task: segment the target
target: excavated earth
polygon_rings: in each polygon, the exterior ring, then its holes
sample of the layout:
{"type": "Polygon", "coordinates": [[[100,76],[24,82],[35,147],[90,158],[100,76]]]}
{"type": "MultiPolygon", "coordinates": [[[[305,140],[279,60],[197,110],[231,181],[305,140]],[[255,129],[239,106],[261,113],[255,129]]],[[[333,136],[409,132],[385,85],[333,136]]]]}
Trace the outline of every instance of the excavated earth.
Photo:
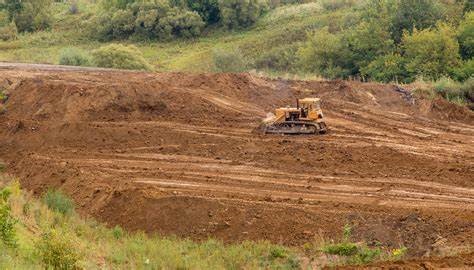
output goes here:
{"type": "MultiPolygon", "coordinates": [[[[407,246],[412,257],[471,254],[474,242],[474,113],[441,100],[416,100],[409,92],[391,85],[340,81],[297,81],[262,78],[248,74],[214,74],[148,73],[0,64],[0,86],[10,95],[0,116],[0,159],[7,164],[8,172],[20,177],[23,186],[39,195],[50,187],[59,187],[74,198],[79,212],[112,225],[118,224],[128,229],[192,238],[198,240],[214,237],[230,242],[265,239],[281,244],[298,246],[317,238],[333,238],[340,234],[345,223],[354,227],[354,238],[373,244],[381,243],[390,247],[407,246]],[[294,104],[297,97],[320,97],[329,129],[328,134],[319,136],[264,136],[254,129],[276,107],[294,104]]],[[[464,265],[472,265],[472,254],[459,258],[469,258],[464,265]]]]}

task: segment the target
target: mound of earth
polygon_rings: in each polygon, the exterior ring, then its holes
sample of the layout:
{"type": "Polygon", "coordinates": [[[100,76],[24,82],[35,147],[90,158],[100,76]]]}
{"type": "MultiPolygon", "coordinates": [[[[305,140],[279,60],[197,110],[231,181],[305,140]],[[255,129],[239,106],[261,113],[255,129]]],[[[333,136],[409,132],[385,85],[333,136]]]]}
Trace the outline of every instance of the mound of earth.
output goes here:
{"type": "Polygon", "coordinates": [[[0,115],[0,158],[8,164],[8,171],[20,177],[22,185],[39,195],[51,186],[59,187],[75,199],[80,213],[92,216],[111,225],[118,224],[129,229],[200,239],[216,237],[228,242],[263,239],[289,245],[300,245],[319,237],[333,237],[340,234],[345,223],[354,227],[354,238],[393,247],[406,246],[412,256],[443,255],[450,250],[470,250],[474,243],[474,137],[473,116],[440,102],[428,111],[419,101],[392,85],[338,81],[295,81],[259,78],[248,74],[222,74],[146,73],[22,66],[0,69],[0,83],[9,93],[5,112],[0,115]],[[295,98],[320,96],[330,132],[323,136],[263,136],[252,131],[266,115],[277,107],[295,104],[295,98]]]}

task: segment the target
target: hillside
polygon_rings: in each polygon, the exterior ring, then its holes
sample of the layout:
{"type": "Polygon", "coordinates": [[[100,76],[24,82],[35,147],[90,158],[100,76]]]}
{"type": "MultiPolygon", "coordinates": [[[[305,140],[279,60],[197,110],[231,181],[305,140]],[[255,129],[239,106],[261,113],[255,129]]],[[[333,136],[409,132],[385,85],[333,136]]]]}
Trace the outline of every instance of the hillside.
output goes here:
{"type": "Polygon", "coordinates": [[[3,66],[0,78],[10,94],[0,118],[0,156],[10,172],[19,176],[22,186],[38,195],[53,187],[60,188],[76,201],[78,213],[92,216],[111,225],[119,225],[131,231],[141,230],[201,240],[213,237],[232,243],[248,240],[265,240],[292,246],[301,246],[318,237],[334,240],[346,223],[354,227],[354,240],[380,244],[390,249],[406,247],[410,256],[437,255],[443,256],[471,250],[473,210],[472,164],[473,160],[472,135],[473,114],[441,99],[433,101],[409,98],[392,85],[337,81],[296,81],[260,78],[247,74],[203,74],[126,72],[102,70],[71,70],[54,66],[3,66]],[[321,97],[330,132],[320,137],[306,136],[296,137],[264,136],[253,132],[267,112],[307,95],[321,97]]]}

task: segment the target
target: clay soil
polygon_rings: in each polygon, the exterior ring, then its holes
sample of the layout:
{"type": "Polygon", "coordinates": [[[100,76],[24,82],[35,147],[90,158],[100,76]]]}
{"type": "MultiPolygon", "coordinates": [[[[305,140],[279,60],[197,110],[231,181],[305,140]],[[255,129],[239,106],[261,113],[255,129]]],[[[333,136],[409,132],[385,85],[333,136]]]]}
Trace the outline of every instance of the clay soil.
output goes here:
{"type": "MultiPolygon", "coordinates": [[[[8,172],[19,176],[23,186],[39,195],[51,186],[61,188],[75,200],[79,212],[111,225],[120,225],[128,229],[190,238],[198,240],[214,237],[230,242],[261,239],[292,246],[299,246],[316,238],[338,238],[345,223],[353,226],[355,240],[363,240],[372,245],[379,243],[391,247],[407,246],[412,257],[447,255],[472,251],[474,241],[474,116],[472,112],[441,100],[430,101],[415,99],[391,85],[340,81],[295,81],[261,78],[248,74],[143,73],[0,64],[0,86],[10,94],[0,115],[0,159],[7,164],[8,172]],[[294,105],[296,97],[321,97],[329,133],[321,136],[264,136],[254,130],[265,116],[279,106],[294,105]]],[[[465,257],[472,264],[472,254],[465,257]]]]}

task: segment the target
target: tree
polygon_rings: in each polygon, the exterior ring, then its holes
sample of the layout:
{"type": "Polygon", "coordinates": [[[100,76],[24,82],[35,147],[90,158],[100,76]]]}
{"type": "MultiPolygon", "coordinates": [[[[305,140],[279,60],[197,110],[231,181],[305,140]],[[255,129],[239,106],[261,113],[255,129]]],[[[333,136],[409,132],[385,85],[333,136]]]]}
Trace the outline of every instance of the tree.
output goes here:
{"type": "Polygon", "coordinates": [[[378,81],[384,82],[401,81],[405,82],[411,80],[407,76],[406,71],[404,65],[404,58],[400,54],[396,53],[392,53],[378,57],[366,66],[361,68],[361,74],[365,77],[378,81]]]}
{"type": "Polygon", "coordinates": [[[187,8],[198,13],[201,17],[204,22],[209,25],[218,22],[220,19],[220,13],[218,0],[171,0],[172,5],[183,8],[187,8]]]}
{"type": "Polygon", "coordinates": [[[51,22],[51,16],[49,10],[52,0],[4,0],[3,9],[7,11],[9,19],[15,22],[19,32],[42,30],[46,29],[50,26],[51,22]]]}
{"type": "Polygon", "coordinates": [[[393,16],[392,29],[392,33],[393,39],[397,42],[401,40],[404,31],[412,32],[415,28],[419,30],[428,28],[436,24],[437,20],[441,18],[441,13],[439,7],[435,1],[436,0],[399,0],[395,15],[393,16]]]}
{"type": "Polygon", "coordinates": [[[464,60],[465,59],[471,59],[474,55],[474,12],[469,12],[465,14],[465,18],[461,23],[458,30],[458,39],[460,44],[461,50],[461,54],[464,60]]]}
{"type": "Polygon", "coordinates": [[[353,55],[353,60],[355,64],[359,69],[366,66],[375,59],[380,56],[391,53],[394,48],[394,42],[391,38],[388,25],[384,25],[383,21],[376,20],[372,20],[368,22],[364,21],[357,25],[354,30],[349,32],[348,35],[349,45],[353,55]]]}
{"type": "Polygon", "coordinates": [[[305,45],[298,50],[298,55],[302,65],[305,70],[311,72],[315,72],[328,78],[343,78],[348,76],[354,74],[354,67],[352,61],[352,55],[342,34],[335,34],[329,33],[328,28],[323,28],[310,35],[305,45]]]}
{"type": "Polygon", "coordinates": [[[421,76],[435,80],[443,76],[447,76],[451,70],[459,66],[460,62],[459,45],[456,39],[454,30],[450,27],[446,25],[439,24],[436,29],[429,29],[419,30],[415,29],[412,34],[405,32],[403,36],[402,43],[404,51],[404,57],[407,62],[406,67],[408,72],[416,76],[421,76]]]}
{"type": "Polygon", "coordinates": [[[219,0],[219,7],[221,14],[220,14],[222,23],[230,29],[238,28],[243,27],[248,27],[254,24],[267,8],[267,3],[263,0],[219,0]]]}

